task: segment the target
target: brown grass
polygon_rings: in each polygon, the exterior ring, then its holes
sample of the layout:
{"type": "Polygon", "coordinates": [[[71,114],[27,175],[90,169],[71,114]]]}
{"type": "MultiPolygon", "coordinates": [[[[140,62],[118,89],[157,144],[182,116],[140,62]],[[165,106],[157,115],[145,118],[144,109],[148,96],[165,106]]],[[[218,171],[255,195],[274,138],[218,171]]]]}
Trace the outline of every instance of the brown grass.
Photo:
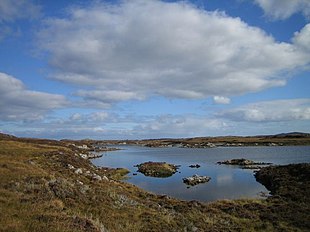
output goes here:
{"type": "MultiPolygon", "coordinates": [[[[163,196],[158,196],[144,191],[130,184],[123,183],[117,180],[127,171],[104,168],[95,168],[90,162],[75,155],[75,151],[69,149],[64,142],[48,142],[40,140],[7,140],[0,140],[0,212],[6,212],[1,214],[0,221],[0,231],[86,231],[307,231],[307,224],[299,225],[291,218],[287,218],[281,211],[287,210],[292,211],[297,204],[293,202],[286,203],[278,200],[254,200],[220,201],[209,204],[204,204],[197,202],[181,201],[163,196]],[[97,181],[87,175],[87,171],[102,176],[108,176],[109,181],[97,181]],[[83,174],[77,174],[68,168],[68,163],[83,170],[83,174]]],[[[304,213],[297,215],[302,219],[307,218],[304,213]]],[[[307,204],[300,201],[298,205],[307,204]]]]}

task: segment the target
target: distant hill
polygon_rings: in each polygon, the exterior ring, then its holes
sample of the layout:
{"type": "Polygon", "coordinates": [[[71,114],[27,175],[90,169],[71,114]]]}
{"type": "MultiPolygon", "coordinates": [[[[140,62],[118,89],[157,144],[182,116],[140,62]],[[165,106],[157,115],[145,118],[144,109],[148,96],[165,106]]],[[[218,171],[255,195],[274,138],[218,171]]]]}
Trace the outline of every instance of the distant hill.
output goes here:
{"type": "Polygon", "coordinates": [[[270,137],[277,138],[308,138],[310,137],[310,133],[295,132],[292,132],[288,133],[283,133],[275,135],[273,135],[270,137]]]}

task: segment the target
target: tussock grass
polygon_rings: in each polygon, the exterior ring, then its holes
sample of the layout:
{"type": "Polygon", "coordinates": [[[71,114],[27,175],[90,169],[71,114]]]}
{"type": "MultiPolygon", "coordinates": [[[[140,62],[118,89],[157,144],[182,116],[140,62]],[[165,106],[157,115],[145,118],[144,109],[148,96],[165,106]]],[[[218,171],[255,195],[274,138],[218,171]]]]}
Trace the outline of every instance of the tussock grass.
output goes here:
{"type": "Polygon", "coordinates": [[[0,231],[47,231],[99,231],[184,231],[307,231],[309,227],[308,223],[298,224],[301,220],[308,220],[308,197],[304,197],[302,201],[282,201],[281,197],[264,200],[254,200],[220,201],[209,204],[205,204],[195,201],[189,202],[152,194],[144,191],[132,185],[118,181],[128,171],[121,169],[96,168],[87,160],[75,155],[76,151],[69,149],[65,142],[38,140],[14,139],[0,140],[0,212],[4,212],[0,218],[0,231]],[[95,181],[87,172],[94,173],[101,176],[107,176],[109,180],[95,181]],[[293,214],[297,207],[304,207],[298,215],[299,219],[285,215],[285,211],[293,214]],[[68,168],[68,164],[83,170],[83,174],[77,174],[72,170],[68,168]]]}

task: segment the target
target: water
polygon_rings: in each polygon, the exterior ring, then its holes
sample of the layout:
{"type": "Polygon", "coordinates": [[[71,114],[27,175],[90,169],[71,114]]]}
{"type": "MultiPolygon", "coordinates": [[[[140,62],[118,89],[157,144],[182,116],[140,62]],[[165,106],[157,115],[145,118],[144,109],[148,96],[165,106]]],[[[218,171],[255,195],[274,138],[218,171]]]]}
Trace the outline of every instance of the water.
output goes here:
{"type": "Polygon", "coordinates": [[[127,181],[148,191],[159,194],[165,194],[180,199],[189,200],[212,201],[222,199],[259,198],[262,192],[268,194],[268,190],[262,185],[256,181],[252,170],[239,169],[239,167],[223,165],[217,165],[216,162],[236,158],[244,158],[259,162],[270,162],[274,164],[284,164],[310,162],[310,146],[294,146],[272,147],[222,147],[206,149],[176,148],[153,148],[134,146],[120,146],[121,150],[103,153],[103,157],[93,160],[93,163],[98,166],[111,167],[123,167],[129,169],[131,172],[127,181]],[[171,163],[172,164],[181,165],[179,172],[168,178],[161,178],[147,177],[140,173],[136,175],[131,174],[136,173],[137,169],[134,165],[148,161],[155,161],[171,163]],[[182,178],[194,175],[194,174],[211,176],[211,180],[207,183],[194,186],[189,188],[183,183],[182,178]],[[202,166],[199,169],[187,167],[192,164],[198,164],[202,166]]]}

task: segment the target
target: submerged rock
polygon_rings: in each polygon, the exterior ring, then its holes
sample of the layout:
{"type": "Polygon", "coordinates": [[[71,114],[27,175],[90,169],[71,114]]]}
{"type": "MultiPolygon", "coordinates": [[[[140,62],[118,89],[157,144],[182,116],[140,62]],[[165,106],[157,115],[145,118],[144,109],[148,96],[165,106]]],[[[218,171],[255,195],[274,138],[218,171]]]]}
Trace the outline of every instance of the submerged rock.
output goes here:
{"type": "Polygon", "coordinates": [[[138,167],[138,172],[140,172],[144,174],[145,176],[160,177],[167,177],[171,176],[177,172],[178,167],[177,165],[169,164],[165,162],[153,162],[149,161],[135,166],[138,167]]]}
{"type": "Polygon", "coordinates": [[[210,182],[211,177],[205,176],[194,175],[191,177],[183,178],[183,182],[188,185],[194,186],[195,185],[208,182],[209,180],[210,182]]]}

